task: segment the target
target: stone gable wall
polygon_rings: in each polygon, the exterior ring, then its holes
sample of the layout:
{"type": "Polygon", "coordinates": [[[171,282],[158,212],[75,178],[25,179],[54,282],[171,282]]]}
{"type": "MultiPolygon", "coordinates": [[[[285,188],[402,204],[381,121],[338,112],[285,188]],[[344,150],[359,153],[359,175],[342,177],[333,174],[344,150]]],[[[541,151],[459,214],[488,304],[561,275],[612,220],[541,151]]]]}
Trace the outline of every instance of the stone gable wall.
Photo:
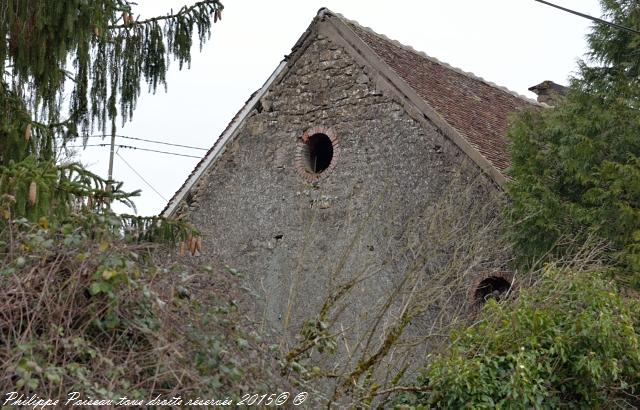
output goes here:
{"type": "Polygon", "coordinates": [[[483,201],[498,190],[463,153],[434,127],[421,124],[409,116],[399,101],[375,88],[372,76],[349,55],[341,45],[317,34],[282,81],[274,85],[245,122],[238,135],[193,191],[187,212],[188,218],[203,232],[203,260],[214,258],[242,272],[255,298],[257,310],[271,327],[279,329],[287,322],[295,325],[288,330],[297,331],[300,322],[315,315],[328,292],[351,277],[365,271],[372,276],[354,289],[344,313],[345,321],[357,329],[366,319],[376,301],[394,286],[400,273],[409,268],[411,249],[422,240],[422,232],[406,228],[422,218],[424,209],[440,198],[455,177],[472,185],[478,201],[483,201]],[[314,182],[301,177],[296,155],[300,139],[311,127],[327,127],[339,145],[339,155],[331,172],[314,182]]]}

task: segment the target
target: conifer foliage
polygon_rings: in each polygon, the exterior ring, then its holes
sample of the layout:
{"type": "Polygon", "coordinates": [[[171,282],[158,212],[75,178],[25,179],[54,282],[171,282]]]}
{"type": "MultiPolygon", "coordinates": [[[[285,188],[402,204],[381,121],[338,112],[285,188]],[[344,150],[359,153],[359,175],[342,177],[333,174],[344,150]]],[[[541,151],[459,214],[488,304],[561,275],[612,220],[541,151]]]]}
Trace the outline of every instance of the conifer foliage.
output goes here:
{"type": "MultiPolygon", "coordinates": [[[[129,0],[7,0],[0,4],[0,151],[0,196],[4,220],[25,217],[33,221],[65,215],[80,207],[93,211],[106,210],[110,201],[119,200],[130,203],[129,198],[137,193],[123,193],[115,182],[105,180],[76,164],[61,164],[58,156],[70,140],[87,135],[96,128],[104,132],[114,130],[117,122],[131,120],[143,82],[152,91],[166,84],[166,71],[171,60],[176,60],[181,68],[190,63],[193,39],[197,38],[201,46],[210,38],[212,24],[220,20],[223,7],[218,0],[201,0],[164,16],[142,19],[134,13],[136,4],[129,0]]],[[[146,227],[150,221],[135,220],[146,227]]]]}
{"type": "Polygon", "coordinates": [[[4,295],[0,323],[0,390],[19,392],[18,396],[61,400],[67,392],[81,392],[83,397],[112,400],[112,407],[124,396],[144,403],[155,397],[222,397],[244,391],[273,391],[270,357],[258,333],[243,330],[249,326],[234,304],[243,294],[228,292],[239,287],[236,279],[212,267],[180,266],[167,258],[168,250],[154,242],[189,241],[192,254],[200,250],[201,241],[193,227],[180,221],[115,214],[109,208],[114,199],[130,204],[133,193],[122,192],[121,183],[108,181],[58,156],[66,143],[97,128],[115,127],[116,120],[129,121],[144,82],[152,91],[165,84],[167,65],[174,58],[180,66],[189,65],[193,38],[199,39],[201,46],[209,37],[211,27],[221,16],[222,5],[216,0],[199,1],[168,15],[144,20],[135,16],[134,3],[128,0],[1,0],[0,5],[0,276],[0,293],[4,295]]]}
{"type": "MultiPolygon", "coordinates": [[[[514,238],[523,259],[530,262],[544,257],[566,255],[572,250],[562,244],[568,239],[574,244],[595,236],[611,244],[610,262],[625,274],[619,276],[628,284],[640,286],[640,258],[640,114],[638,110],[640,104],[640,34],[600,24],[596,26],[589,36],[590,52],[586,61],[580,64],[578,77],[573,79],[568,97],[556,107],[525,114],[518,119],[511,130],[514,181],[509,188],[514,204],[511,216],[515,225],[514,238]]],[[[631,29],[640,30],[640,3],[636,0],[602,0],[604,18],[631,29]]]]}
{"type": "Polygon", "coordinates": [[[169,59],[175,58],[181,66],[189,63],[194,31],[198,34],[201,45],[209,38],[212,24],[221,15],[222,5],[216,0],[201,1],[170,15],[143,20],[134,17],[134,3],[128,0],[65,0],[52,2],[47,0],[11,0],[4,2],[0,11],[0,34],[5,40],[0,43],[0,65],[11,90],[22,96],[31,113],[40,112],[42,119],[56,128],[76,132],[75,125],[104,127],[119,114],[126,120],[130,118],[140,91],[140,84],[144,80],[153,91],[159,85],[165,85],[165,75],[169,59]],[[72,96],[67,117],[61,118],[61,98],[65,92],[72,96]]]}
{"type": "MultiPolygon", "coordinates": [[[[629,286],[640,286],[640,108],[640,34],[602,24],[595,27],[589,37],[590,51],[587,61],[581,63],[566,98],[554,107],[524,113],[517,118],[510,131],[512,142],[512,181],[508,188],[514,206],[508,211],[513,223],[513,239],[525,269],[520,269],[517,296],[514,300],[488,301],[470,326],[452,334],[450,345],[429,362],[418,385],[399,396],[399,403],[432,408],[502,408],[506,409],[587,408],[640,408],[640,305],[637,292],[629,286]],[[525,265],[543,261],[544,268],[532,271],[525,265]]],[[[640,2],[636,0],[601,0],[605,19],[634,30],[640,30],[640,2]]]]}

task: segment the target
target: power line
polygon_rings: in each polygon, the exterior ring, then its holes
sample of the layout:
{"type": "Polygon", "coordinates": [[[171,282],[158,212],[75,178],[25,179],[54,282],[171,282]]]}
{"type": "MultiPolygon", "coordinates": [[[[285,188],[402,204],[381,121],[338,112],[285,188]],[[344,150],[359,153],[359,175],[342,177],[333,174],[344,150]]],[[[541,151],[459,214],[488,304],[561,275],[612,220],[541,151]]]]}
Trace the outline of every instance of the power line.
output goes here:
{"type": "MultiPolygon", "coordinates": [[[[146,139],[127,136],[121,135],[116,135],[116,137],[134,140],[147,142],[152,143],[164,145],[173,146],[192,149],[199,150],[207,151],[209,149],[205,148],[192,146],[170,143],[162,141],[146,139]]],[[[102,138],[109,137],[108,135],[92,135],[87,138],[102,138]]]]}
{"type": "Polygon", "coordinates": [[[595,17],[576,11],[567,8],[548,2],[544,0],[534,0],[534,1],[553,7],[572,14],[591,20],[595,22],[603,24],[635,34],[640,34],[640,31],[608,21],[595,17]]]}
{"type": "MultiPolygon", "coordinates": [[[[192,158],[201,159],[201,157],[191,155],[175,153],[171,152],[156,150],[124,145],[115,144],[115,146],[120,148],[138,150],[152,152],[184,157],[192,158]]],[[[112,144],[89,144],[85,145],[81,145],[65,146],[68,148],[74,148],[97,147],[110,147],[112,144]]]]}
{"type": "Polygon", "coordinates": [[[166,198],[157,190],[139,173],[117,152],[116,153],[116,154],[119,158],[123,160],[123,161],[140,179],[149,187],[159,196],[164,200],[168,202],[167,198],[166,198]]]}

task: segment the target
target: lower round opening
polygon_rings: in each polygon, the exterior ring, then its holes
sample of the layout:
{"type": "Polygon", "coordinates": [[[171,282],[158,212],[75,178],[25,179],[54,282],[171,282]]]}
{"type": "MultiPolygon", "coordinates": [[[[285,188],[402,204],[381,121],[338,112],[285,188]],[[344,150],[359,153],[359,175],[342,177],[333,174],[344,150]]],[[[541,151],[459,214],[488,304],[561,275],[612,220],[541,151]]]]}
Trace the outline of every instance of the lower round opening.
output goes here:
{"type": "Polygon", "coordinates": [[[474,296],[477,303],[484,303],[490,299],[500,300],[508,292],[511,287],[511,283],[504,278],[495,276],[493,277],[488,277],[480,282],[475,292],[474,296]]]}
{"type": "Polygon", "coordinates": [[[312,173],[321,173],[329,167],[333,158],[333,143],[327,135],[319,133],[310,136],[307,140],[305,145],[306,171],[312,173]]]}

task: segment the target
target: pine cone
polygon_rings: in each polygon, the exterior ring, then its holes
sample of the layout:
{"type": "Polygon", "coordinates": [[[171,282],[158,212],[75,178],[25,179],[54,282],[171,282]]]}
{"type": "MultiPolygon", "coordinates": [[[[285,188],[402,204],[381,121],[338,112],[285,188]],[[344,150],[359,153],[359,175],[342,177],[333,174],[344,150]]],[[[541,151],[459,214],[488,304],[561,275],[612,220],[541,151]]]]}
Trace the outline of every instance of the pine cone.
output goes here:
{"type": "Polygon", "coordinates": [[[33,206],[36,204],[37,198],[37,185],[35,181],[30,182],[28,199],[30,205],[33,206]]]}
{"type": "Polygon", "coordinates": [[[30,122],[25,129],[24,137],[27,142],[29,142],[32,136],[32,125],[30,122]]]}

